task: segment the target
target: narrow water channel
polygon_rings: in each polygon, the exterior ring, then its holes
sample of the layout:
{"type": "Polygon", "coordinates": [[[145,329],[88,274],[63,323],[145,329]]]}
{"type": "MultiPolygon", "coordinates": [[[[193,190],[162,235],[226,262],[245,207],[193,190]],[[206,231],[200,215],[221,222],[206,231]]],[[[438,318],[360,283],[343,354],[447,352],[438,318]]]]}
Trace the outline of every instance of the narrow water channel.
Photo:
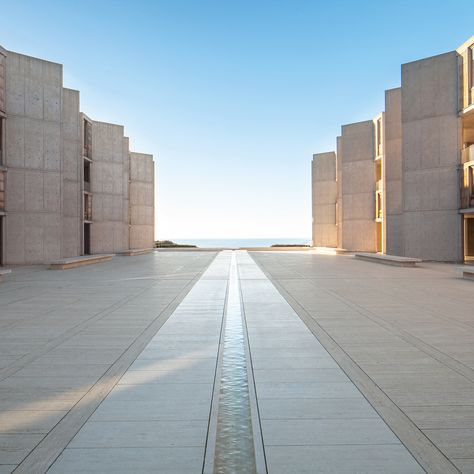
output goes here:
{"type": "Polygon", "coordinates": [[[236,474],[240,473],[251,474],[256,473],[256,466],[250,403],[244,329],[240,297],[240,291],[235,252],[233,251],[229,279],[228,296],[223,339],[222,365],[220,383],[217,423],[216,445],[214,463],[214,474],[236,474]]]}

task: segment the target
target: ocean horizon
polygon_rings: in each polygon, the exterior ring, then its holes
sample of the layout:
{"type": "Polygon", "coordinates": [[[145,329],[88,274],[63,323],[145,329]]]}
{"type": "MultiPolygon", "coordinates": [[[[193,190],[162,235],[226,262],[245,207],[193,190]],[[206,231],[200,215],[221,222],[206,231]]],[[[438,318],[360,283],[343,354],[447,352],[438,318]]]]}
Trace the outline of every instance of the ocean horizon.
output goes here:
{"type": "Polygon", "coordinates": [[[311,245],[311,238],[293,238],[246,238],[204,239],[188,239],[190,238],[182,239],[175,238],[169,239],[178,244],[195,245],[200,248],[230,248],[253,247],[268,247],[275,244],[286,244],[295,245],[299,244],[306,245],[311,245]]]}

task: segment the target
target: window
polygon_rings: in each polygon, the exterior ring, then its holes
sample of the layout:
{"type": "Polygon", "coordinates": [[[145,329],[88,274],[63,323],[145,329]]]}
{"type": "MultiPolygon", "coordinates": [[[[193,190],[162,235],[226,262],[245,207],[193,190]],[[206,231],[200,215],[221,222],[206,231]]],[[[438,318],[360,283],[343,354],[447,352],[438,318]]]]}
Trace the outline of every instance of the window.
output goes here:
{"type": "Polygon", "coordinates": [[[91,123],[87,120],[84,120],[83,129],[83,146],[84,150],[83,152],[84,156],[91,159],[92,157],[92,127],[91,123]]]}
{"type": "Polygon", "coordinates": [[[470,104],[474,104],[474,45],[469,48],[468,57],[469,64],[468,81],[469,86],[470,90],[469,89],[470,104]]]}
{"type": "Polygon", "coordinates": [[[383,151],[382,142],[382,120],[380,117],[376,122],[376,155],[377,157],[382,155],[383,151]]]}
{"type": "Polygon", "coordinates": [[[377,192],[376,195],[376,219],[383,219],[383,207],[382,194],[381,192],[377,192]]]}
{"type": "Polygon", "coordinates": [[[2,212],[5,208],[5,172],[1,170],[0,171],[0,209],[2,212]]]}
{"type": "Polygon", "coordinates": [[[0,166],[4,164],[3,155],[4,157],[4,118],[2,117],[0,117],[0,166]]]}
{"type": "Polygon", "coordinates": [[[92,197],[90,194],[84,193],[84,220],[88,221],[92,221],[92,197]]]}
{"type": "Polygon", "coordinates": [[[474,205],[474,165],[468,167],[468,173],[469,179],[468,177],[469,189],[469,207],[473,207],[474,205]]]}

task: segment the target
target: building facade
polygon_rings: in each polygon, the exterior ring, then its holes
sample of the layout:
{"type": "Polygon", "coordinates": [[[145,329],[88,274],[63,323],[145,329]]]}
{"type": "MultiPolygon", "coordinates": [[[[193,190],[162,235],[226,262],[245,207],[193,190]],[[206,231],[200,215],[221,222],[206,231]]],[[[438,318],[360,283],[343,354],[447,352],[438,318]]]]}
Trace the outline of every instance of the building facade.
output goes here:
{"type": "MultiPolygon", "coordinates": [[[[122,126],[94,122],[80,112],[80,93],[63,86],[63,65],[0,49],[0,264],[35,264],[91,253],[116,253],[130,248],[130,166],[131,156],[122,126]]],[[[148,222],[149,228],[143,230],[147,237],[140,240],[146,247],[153,247],[153,222],[148,222]]],[[[154,202],[153,189],[147,187],[147,202],[154,202]]],[[[152,158],[147,170],[153,181],[154,167],[152,158]]]]}
{"type": "Polygon", "coordinates": [[[334,152],[327,152],[313,155],[312,168],[312,180],[313,184],[312,189],[313,194],[312,199],[313,227],[312,231],[313,239],[313,245],[320,247],[337,247],[337,213],[336,209],[337,205],[336,155],[334,152]]]}
{"type": "MultiPolygon", "coordinates": [[[[474,36],[455,51],[401,65],[401,87],[385,91],[385,111],[371,121],[343,126],[341,135],[337,140],[336,166],[337,210],[337,246],[352,251],[365,251],[420,258],[424,260],[457,262],[474,260],[474,36]]],[[[319,184],[313,180],[313,196],[318,195],[314,188],[319,184]]],[[[313,238],[313,245],[318,246],[318,240],[313,238]]],[[[318,226],[317,215],[313,226],[318,226]]]]}

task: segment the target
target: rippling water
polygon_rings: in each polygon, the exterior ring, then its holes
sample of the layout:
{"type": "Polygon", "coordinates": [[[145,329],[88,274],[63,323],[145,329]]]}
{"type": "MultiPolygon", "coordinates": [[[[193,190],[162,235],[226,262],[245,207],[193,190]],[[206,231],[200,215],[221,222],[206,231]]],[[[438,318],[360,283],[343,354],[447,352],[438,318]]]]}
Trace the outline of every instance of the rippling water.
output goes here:
{"type": "Polygon", "coordinates": [[[242,473],[249,474],[256,473],[256,468],[249,395],[243,323],[240,303],[239,288],[235,258],[235,253],[232,257],[229,286],[228,302],[224,332],[224,339],[218,410],[216,446],[214,465],[214,472],[219,474],[242,473]]]}

